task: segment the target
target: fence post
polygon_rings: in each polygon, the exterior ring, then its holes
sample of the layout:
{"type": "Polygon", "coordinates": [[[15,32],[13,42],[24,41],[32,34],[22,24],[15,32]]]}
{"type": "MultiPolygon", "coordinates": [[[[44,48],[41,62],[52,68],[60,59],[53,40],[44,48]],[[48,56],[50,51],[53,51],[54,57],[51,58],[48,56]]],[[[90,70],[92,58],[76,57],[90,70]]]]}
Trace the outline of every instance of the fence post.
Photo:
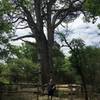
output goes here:
{"type": "Polygon", "coordinates": [[[39,100],[39,85],[37,85],[37,100],[39,100]]]}
{"type": "Polygon", "coordinates": [[[73,87],[71,83],[70,85],[70,89],[71,91],[70,96],[70,100],[73,100],[73,87]]]}

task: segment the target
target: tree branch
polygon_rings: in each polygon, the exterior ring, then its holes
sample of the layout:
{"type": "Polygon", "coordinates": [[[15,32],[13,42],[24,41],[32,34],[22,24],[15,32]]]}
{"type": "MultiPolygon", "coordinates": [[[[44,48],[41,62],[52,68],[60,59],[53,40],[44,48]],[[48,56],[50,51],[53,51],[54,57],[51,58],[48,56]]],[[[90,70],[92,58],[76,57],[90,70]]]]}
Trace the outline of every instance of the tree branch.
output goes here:
{"type": "Polygon", "coordinates": [[[72,52],[74,52],[74,50],[71,46],[69,42],[68,44],[68,42],[64,36],[63,37],[63,38],[65,42],[72,52]]]}
{"type": "Polygon", "coordinates": [[[61,24],[61,22],[65,19],[68,14],[68,11],[67,14],[60,19],[59,22],[54,25],[54,29],[55,28],[60,24],[61,24]]]}
{"type": "Polygon", "coordinates": [[[19,21],[19,20],[26,21],[28,20],[22,17],[19,17],[14,21],[11,23],[15,23],[19,21]]]}
{"type": "Polygon", "coordinates": [[[24,29],[29,28],[29,26],[25,26],[23,27],[19,27],[15,29],[24,29]]]}
{"type": "Polygon", "coordinates": [[[34,38],[36,36],[32,34],[33,35],[26,35],[18,37],[14,39],[12,39],[13,41],[21,39],[30,37],[34,38]]]}
{"type": "Polygon", "coordinates": [[[58,21],[59,22],[54,25],[54,29],[55,28],[60,24],[61,24],[62,21],[69,15],[74,12],[81,11],[82,6],[81,8],[81,6],[77,7],[68,7],[70,8],[60,10],[59,14],[55,16],[54,22],[52,23],[56,22],[58,16],[63,12],[65,14],[61,16],[63,17],[58,21]]]}
{"type": "Polygon", "coordinates": [[[35,43],[28,41],[21,39],[22,41],[27,43],[31,45],[35,45],[37,43],[35,43]]]}
{"type": "Polygon", "coordinates": [[[68,47],[68,45],[61,45],[60,47],[62,48],[63,47],[68,47]]]}
{"type": "Polygon", "coordinates": [[[53,16],[52,23],[52,24],[54,27],[55,28],[60,24],[61,24],[62,21],[69,15],[74,12],[81,11],[82,7],[82,5],[85,0],[81,1],[82,0],[72,0],[74,1],[69,0],[69,7],[67,8],[62,7],[61,9],[55,9],[51,11],[55,11],[57,13],[53,16]],[[59,18],[60,14],[62,17],[63,18],[59,18]],[[59,20],[56,24],[57,19],[59,19],[59,20]],[[78,3],[76,5],[76,2],[80,2],[78,3]]]}
{"type": "MultiPolygon", "coordinates": [[[[53,17],[52,22],[53,27],[54,26],[58,16],[63,12],[64,12],[68,9],[60,9],[55,11],[57,11],[57,12],[53,17]]],[[[54,11],[54,10],[53,9],[53,11],[54,11]]]]}
{"type": "Polygon", "coordinates": [[[50,0],[49,4],[52,6],[57,0],[50,0]]]}
{"type": "Polygon", "coordinates": [[[32,32],[36,34],[36,29],[38,32],[38,29],[36,23],[35,23],[29,10],[22,4],[19,5],[22,7],[22,8],[24,12],[26,17],[27,17],[27,22],[32,32]]]}
{"type": "Polygon", "coordinates": [[[41,8],[42,2],[42,0],[34,0],[35,10],[36,17],[38,29],[39,31],[43,31],[43,18],[42,14],[41,14],[43,9],[41,8]]]}
{"type": "Polygon", "coordinates": [[[67,45],[62,45],[65,46],[69,47],[72,52],[74,52],[74,50],[71,46],[69,42],[68,44],[68,42],[63,34],[57,33],[59,36],[60,34],[60,36],[66,44],[67,45]]]}
{"type": "Polygon", "coordinates": [[[15,14],[15,16],[11,15],[12,14],[7,14],[11,20],[13,24],[14,23],[15,23],[19,21],[19,20],[26,21],[27,21],[27,18],[26,20],[24,16],[22,16],[24,17],[20,16],[20,14],[15,14]]]}

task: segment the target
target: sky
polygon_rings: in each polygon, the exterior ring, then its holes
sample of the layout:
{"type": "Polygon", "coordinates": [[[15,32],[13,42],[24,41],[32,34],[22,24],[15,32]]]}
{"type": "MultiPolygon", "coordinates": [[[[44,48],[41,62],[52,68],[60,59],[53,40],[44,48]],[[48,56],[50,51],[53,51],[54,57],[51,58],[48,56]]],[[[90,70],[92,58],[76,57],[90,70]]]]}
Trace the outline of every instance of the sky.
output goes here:
{"type": "MultiPolygon", "coordinates": [[[[90,23],[86,22],[83,21],[83,16],[82,13],[79,17],[72,22],[67,25],[66,28],[67,26],[69,31],[70,29],[71,33],[71,34],[68,35],[67,40],[70,41],[74,38],[78,38],[81,39],[85,41],[85,44],[89,46],[90,45],[95,45],[99,43],[100,41],[100,36],[97,34],[100,34],[100,30],[97,26],[99,23],[100,25],[100,18],[98,18],[96,22],[93,24],[91,21],[90,23]]],[[[61,50],[67,55],[69,55],[69,52],[68,54],[69,49],[65,47],[64,46],[61,50]]],[[[64,32],[65,30],[66,29],[61,26],[59,26],[59,31],[60,31],[64,32]]]]}
{"type": "MultiPolygon", "coordinates": [[[[80,38],[85,41],[86,44],[88,45],[92,45],[94,41],[95,42],[99,42],[100,40],[100,36],[97,34],[100,34],[100,30],[97,26],[99,23],[100,25],[100,18],[98,18],[96,22],[93,24],[91,21],[90,23],[86,22],[83,21],[83,15],[80,15],[77,19],[67,25],[66,27],[68,27],[68,31],[69,29],[72,33],[68,36],[69,41],[70,40],[74,38],[80,38]]],[[[59,30],[60,29],[59,31],[64,32],[66,29],[61,26],[60,26],[59,30]]]]}
{"type": "Polygon", "coordinates": [[[86,43],[88,45],[92,45],[94,41],[95,42],[99,42],[100,40],[100,36],[97,34],[100,34],[100,29],[98,29],[97,25],[100,24],[100,18],[98,18],[98,20],[93,24],[92,22],[88,23],[89,22],[85,22],[81,19],[83,19],[83,15],[80,15],[75,21],[69,24],[69,30],[72,30],[73,33],[76,33],[71,36],[73,38],[79,38],[83,39],[86,43]]]}
{"type": "MultiPolygon", "coordinates": [[[[83,21],[83,15],[82,14],[72,22],[71,22],[66,26],[64,23],[65,28],[61,26],[58,27],[59,31],[64,32],[66,29],[66,27],[73,33],[69,35],[68,38],[69,41],[73,39],[74,38],[80,38],[85,41],[85,44],[88,45],[92,45],[96,43],[100,42],[100,36],[97,34],[100,34],[100,28],[99,30],[97,26],[100,22],[100,18],[98,18],[96,22],[93,24],[91,21],[90,23],[86,22],[83,21]]],[[[25,29],[23,30],[17,30],[16,33],[18,36],[22,36],[29,33],[30,31],[31,33],[30,29],[25,29]]],[[[12,44],[19,45],[21,44],[21,40],[17,40],[19,41],[12,42],[12,44]]],[[[61,49],[65,52],[69,52],[64,48],[61,49]]],[[[30,38],[29,38],[26,40],[33,41],[35,40],[33,40],[30,38]]]]}

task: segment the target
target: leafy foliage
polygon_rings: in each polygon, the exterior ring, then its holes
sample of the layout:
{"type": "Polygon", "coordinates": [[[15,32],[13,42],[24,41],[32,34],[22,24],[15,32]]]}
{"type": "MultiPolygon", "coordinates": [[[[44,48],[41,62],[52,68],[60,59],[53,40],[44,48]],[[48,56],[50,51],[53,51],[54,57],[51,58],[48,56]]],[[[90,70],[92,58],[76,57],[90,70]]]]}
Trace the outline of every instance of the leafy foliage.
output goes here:
{"type": "Polygon", "coordinates": [[[35,83],[38,77],[38,75],[34,73],[38,71],[38,68],[39,66],[31,61],[27,59],[13,59],[12,61],[5,65],[0,66],[0,68],[4,68],[2,69],[1,70],[0,76],[1,74],[0,81],[2,81],[4,83],[8,83],[6,82],[11,83],[26,82],[34,82],[35,80],[35,83]],[[7,81],[4,81],[5,80],[7,81]]]}
{"type": "Polygon", "coordinates": [[[55,75],[56,73],[56,81],[60,83],[71,83],[75,82],[75,76],[76,74],[73,68],[71,68],[71,64],[68,57],[67,59],[64,54],[63,55],[62,50],[61,52],[59,47],[55,47],[53,50],[53,57],[54,67],[53,70],[55,75]]]}
{"type": "Polygon", "coordinates": [[[32,60],[35,64],[38,60],[37,55],[37,49],[35,45],[33,45],[33,46],[27,43],[22,43],[22,45],[20,46],[10,45],[9,48],[9,52],[11,52],[11,56],[10,54],[9,61],[10,59],[11,58],[15,58],[13,57],[18,58],[24,59],[22,58],[30,59],[31,62],[32,60]]]}
{"type": "Polygon", "coordinates": [[[12,24],[8,19],[5,13],[9,13],[7,12],[12,9],[10,7],[7,3],[8,2],[4,2],[5,0],[4,1],[0,1],[0,59],[6,60],[7,56],[9,55],[8,50],[9,52],[8,48],[10,44],[9,43],[10,38],[12,34],[12,24]]]}
{"type": "Polygon", "coordinates": [[[8,64],[9,72],[10,78],[9,76],[10,80],[11,81],[16,83],[17,82],[33,82],[33,81],[37,75],[34,74],[35,71],[38,71],[38,65],[34,63],[33,65],[33,62],[27,59],[17,59],[19,60],[14,60],[12,64],[12,62],[8,64]]]}
{"type": "Polygon", "coordinates": [[[100,63],[100,48],[90,47],[86,47],[85,51],[84,49],[85,54],[86,58],[85,56],[86,60],[84,68],[86,70],[85,73],[86,74],[87,72],[86,79],[88,84],[97,85],[98,82],[99,84],[99,79],[97,78],[98,76],[98,74],[100,70],[99,65],[100,65],[99,61],[100,63]]]}
{"type": "MultiPolygon", "coordinates": [[[[37,51],[35,45],[34,47],[29,44],[25,43],[23,43],[22,46],[18,46],[12,45],[9,44],[5,50],[7,51],[2,50],[4,51],[2,52],[1,53],[2,55],[1,56],[7,57],[5,58],[6,63],[4,65],[3,63],[1,67],[0,65],[1,70],[1,74],[0,72],[1,77],[0,77],[3,82],[5,83],[5,81],[10,82],[29,82],[36,81],[38,77],[38,74],[35,75],[34,72],[34,70],[36,74],[37,73],[39,69],[38,69],[39,67],[37,57],[37,51]],[[2,70],[2,66],[4,67],[2,70]],[[3,53],[4,52],[4,55],[3,53]]],[[[3,57],[0,58],[3,59],[3,57]]]]}
{"type": "Polygon", "coordinates": [[[86,10],[92,14],[94,15],[92,16],[100,16],[100,0],[86,0],[85,5],[86,10]]]}

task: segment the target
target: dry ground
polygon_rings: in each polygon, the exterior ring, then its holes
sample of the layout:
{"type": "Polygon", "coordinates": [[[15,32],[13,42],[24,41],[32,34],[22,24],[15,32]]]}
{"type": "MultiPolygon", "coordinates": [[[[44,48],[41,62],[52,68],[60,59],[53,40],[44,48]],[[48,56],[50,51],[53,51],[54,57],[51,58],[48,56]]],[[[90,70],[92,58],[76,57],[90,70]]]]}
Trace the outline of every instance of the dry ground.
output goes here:
{"type": "MultiPolygon", "coordinates": [[[[72,100],[69,98],[70,99],[66,98],[53,97],[53,99],[51,100],[72,100]]],[[[43,97],[39,97],[39,100],[48,100],[48,97],[46,96],[41,96],[43,97]]],[[[81,99],[75,98],[77,99],[71,99],[74,100],[83,100],[85,99],[81,99]]],[[[38,100],[35,98],[31,99],[34,100],[38,100]]]]}

